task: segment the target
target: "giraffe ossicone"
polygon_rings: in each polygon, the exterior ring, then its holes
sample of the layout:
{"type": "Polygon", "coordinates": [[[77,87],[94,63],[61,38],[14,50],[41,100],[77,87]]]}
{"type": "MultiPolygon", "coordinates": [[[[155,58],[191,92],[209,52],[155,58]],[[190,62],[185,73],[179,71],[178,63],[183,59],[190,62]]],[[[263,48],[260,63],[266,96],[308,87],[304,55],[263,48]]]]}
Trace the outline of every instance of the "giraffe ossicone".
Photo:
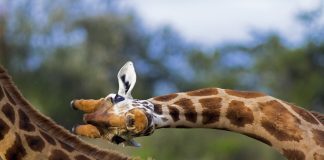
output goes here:
{"type": "Polygon", "coordinates": [[[110,94],[104,98],[96,100],[74,100],[72,104],[74,108],[81,110],[85,112],[83,119],[86,124],[77,126],[75,129],[76,134],[93,138],[103,138],[117,144],[121,143],[131,146],[140,146],[133,139],[136,137],[151,135],[156,129],[167,128],[209,128],[226,130],[243,134],[262,142],[274,148],[287,158],[291,160],[324,160],[324,115],[316,112],[311,112],[299,107],[268,95],[262,93],[250,91],[237,91],[228,89],[214,88],[208,88],[185,92],[173,93],[166,95],[155,97],[145,100],[133,99],[131,93],[136,81],[136,75],[134,67],[131,62],[127,62],[120,70],[118,74],[119,89],[117,94],[110,94]]]}

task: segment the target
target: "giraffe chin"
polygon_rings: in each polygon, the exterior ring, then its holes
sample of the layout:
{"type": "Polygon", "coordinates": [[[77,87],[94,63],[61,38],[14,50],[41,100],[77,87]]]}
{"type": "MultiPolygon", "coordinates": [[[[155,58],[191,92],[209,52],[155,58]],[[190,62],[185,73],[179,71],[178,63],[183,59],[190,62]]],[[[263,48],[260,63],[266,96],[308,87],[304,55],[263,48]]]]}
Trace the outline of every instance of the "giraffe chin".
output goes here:
{"type": "Polygon", "coordinates": [[[154,126],[152,122],[152,116],[141,109],[134,109],[125,114],[124,119],[125,124],[118,127],[109,127],[103,128],[99,126],[98,128],[102,134],[102,137],[112,143],[117,144],[121,144],[125,146],[139,147],[141,146],[138,142],[134,141],[135,136],[136,137],[145,136],[151,135],[154,131],[155,128],[151,126],[154,126]]]}
{"type": "Polygon", "coordinates": [[[108,140],[110,142],[118,145],[121,144],[124,146],[129,146],[138,147],[142,146],[139,143],[135,142],[133,138],[134,138],[134,134],[129,131],[125,129],[121,129],[116,127],[110,127],[105,131],[101,137],[104,139],[108,140]]]}
{"type": "Polygon", "coordinates": [[[140,146],[140,144],[134,141],[133,138],[135,137],[131,136],[130,132],[124,129],[121,129],[116,127],[104,128],[90,124],[82,124],[84,125],[80,125],[73,127],[72,132],[73,132],[77,135],[90,138],[101,138],[109,141],[110,142],[118,145],[121,144],[125,146],[141,147],[140,146]]]}

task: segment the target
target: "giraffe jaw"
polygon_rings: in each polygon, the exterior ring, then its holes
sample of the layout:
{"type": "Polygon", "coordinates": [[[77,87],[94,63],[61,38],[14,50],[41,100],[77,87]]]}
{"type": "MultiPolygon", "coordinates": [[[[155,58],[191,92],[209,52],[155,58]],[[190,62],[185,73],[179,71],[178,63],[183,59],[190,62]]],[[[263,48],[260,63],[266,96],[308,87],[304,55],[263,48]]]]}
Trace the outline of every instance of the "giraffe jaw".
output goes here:
{"type": "Polygon", "coordinates": [[[124,144],[122,145],[127,146],[140,147],[141,146],[139,142],[138,144],[133,138],[135,138],[127,134],[127,130],[116,128],[118,127],[112,127],[114,128],[109,128],[107,133],[102,136],[105,140],[106,139],[112,143],[117,144],[124,144]]]}
{"type": "Polygon", "coordinates": [[[141,147],[140,146],[140,144],[134,141],[132,136],[129,135],[127,130],[116,127],[104,128],[100,127],[90,124],[84,124],[82,125],[78,125],[72,128],[72,132],[76,134],[77,135],[90,138],[101,138],[109,141],[109,142],[119,145],[117,144],[122,144],[125,146],[141,147]]]}
{"type": "Polygon", "coordinates": [[[117,127],[109,127],[102,136],[102,138],[107,140],[110,142],[118,145],[119,144],[123,144],[123,146],[126,146],[139,147],[142,145],[134,140],[135,137],[137,137],[133,135],[135,134],[126,129],[122,129],[117,127]]]}
{"type": "MultiPolygon", "coordinates": [[[[76,132],[77,135],[86,136],[92,138],[98,138],[100,137],[109,141],[113,143],[118,144],[122,143],[125,146],[134,146],[139,148],[140,144],[134,141],[133,138],[153,133],[154,127],[150,127],[153,125],[152,121],[152,117],[147,111],[140,108],[133,108],[122,112],[111,114],[107,114],[107,112],[102,110],[98,110],[97,112],[89,113],[84,115],[84,120],[87,126],[91,126],[92,130],[97,130],[96,133],[97,135],[93,136],[93,135],[80,132],[76,132]]],[[[121,106],[116,106],[119,107],[121,106]]]]}

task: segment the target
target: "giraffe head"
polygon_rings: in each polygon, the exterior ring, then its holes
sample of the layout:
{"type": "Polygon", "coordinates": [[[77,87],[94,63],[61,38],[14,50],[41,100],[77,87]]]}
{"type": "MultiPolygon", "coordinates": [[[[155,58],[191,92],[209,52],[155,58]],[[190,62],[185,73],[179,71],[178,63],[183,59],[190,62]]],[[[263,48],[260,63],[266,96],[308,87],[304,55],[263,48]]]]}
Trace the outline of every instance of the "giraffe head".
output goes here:
{"type": "Polygon", "coordinates": [[[134,88],[136,81],[136,73],[132,62],[127,62],[120,70],[117,75],[119,87],[118,93],[112,93],[105,97],[97,100],[73,100],[71,104],[73,108],[86,112],[83,117],[83,119],[86,125],[81,125],[74,128],[74,132],[79,135],[99,138],[99,137],[107,139],[112,142],[117,144],[121,143],[132,146],[140,146],[132,138],[152,134],[154,130],[153,117],[152,119],[153,109],[153,105],[149,101],[143,100],[133,99],[131,95],[132,89],[134,88]]]}

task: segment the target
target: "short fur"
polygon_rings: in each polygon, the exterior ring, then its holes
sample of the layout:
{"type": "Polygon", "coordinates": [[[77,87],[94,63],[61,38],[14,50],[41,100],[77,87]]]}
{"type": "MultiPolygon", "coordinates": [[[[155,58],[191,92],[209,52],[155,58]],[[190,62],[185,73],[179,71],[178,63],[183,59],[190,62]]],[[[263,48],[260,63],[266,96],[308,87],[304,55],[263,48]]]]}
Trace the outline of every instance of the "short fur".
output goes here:
{"type": "Polygon", "coordinates": [[[39,112],[24,98],[18,89],[14,84],[11,78],[7,73],[4,68],[0,65],[0,81],[3,85],[3,86],[8,92],[12,99],[28,116],[37,126],[41,128],[45,131],[47,131],[47,134],[63,142],[77,150],[96,159],[103,160],[103,159],[116,160],[126,160],[131,158],[125,156],[114,151],[108,150],[102,150],[95,147],[89,145],[83,142],[74,135],[70,133],[65,129],[57,124],[52,120],[39,112]]]}

